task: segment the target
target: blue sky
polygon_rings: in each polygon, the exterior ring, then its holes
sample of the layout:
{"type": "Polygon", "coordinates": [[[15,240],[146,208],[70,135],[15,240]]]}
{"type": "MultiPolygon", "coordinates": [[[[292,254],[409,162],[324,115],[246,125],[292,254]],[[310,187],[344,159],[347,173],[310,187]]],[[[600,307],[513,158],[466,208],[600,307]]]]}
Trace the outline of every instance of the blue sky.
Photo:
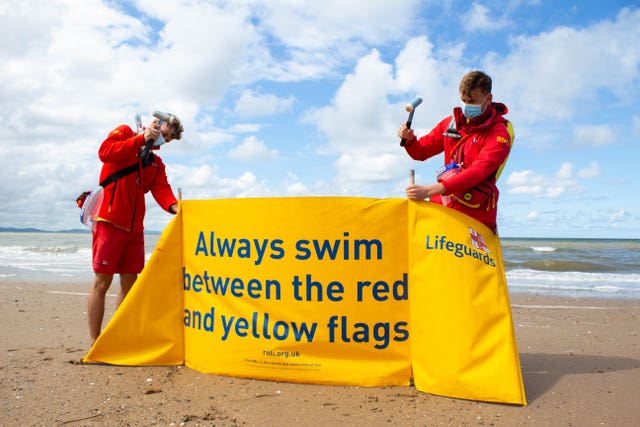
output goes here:
{"type": "MultiPolygon", "coordinates": [[[[182,189],[184,199],[293,196],[357,196],[383,198],[403,197],[410,169],[415,169],[417,183],[432,183],[442,157],[415,163],[399,146],[395,131],[408,118],[403,106],[416,95],[424,97],[412,125],[422,135],[459,104],[457,85],[463,73],[480,68],[494,77],[494,100],[507,104],[516,133],[515,146],[498,185],[501,191],[498,225],[502,237],[640,238],[640,202],[638,198],[640,141],[640,3],[636,1],[539,1],[284,0],[184,1],[4,0],[0,3],[0,100],[0,160],[0,226],[64,229],[80,227],[75,196],[97,185],[99,166],[96,149],[112,128],[124,122],[133,127],[136,112],[149,122],[153,110],[171,111],[181,118],[186,129],[182,140],[161,147],[171,186],[182,189]]],[[[170,219],[149,196],[146,228],[160,231],[170,219]]]]}

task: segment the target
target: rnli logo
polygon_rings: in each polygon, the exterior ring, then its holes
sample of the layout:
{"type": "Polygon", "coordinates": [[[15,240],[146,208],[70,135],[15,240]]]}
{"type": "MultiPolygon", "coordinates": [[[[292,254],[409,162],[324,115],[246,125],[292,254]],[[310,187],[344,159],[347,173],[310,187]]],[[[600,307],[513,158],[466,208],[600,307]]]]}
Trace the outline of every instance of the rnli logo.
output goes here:
{"type": "Polygon", "coordinates": [[[507,138],[500,136],[497,137],[497,142],[502,143],[508,144],[509,142],[509,140],[507,138]]]}
{"type": "Polygon", "coordinates": [[[471,241],[471,243],[473,247],[488,254],[490,253],[490,251],[486,244],[485,240],[482,234],[481,234],[474,229],[470,227],[469,228],[470,235],[471,241]]]}

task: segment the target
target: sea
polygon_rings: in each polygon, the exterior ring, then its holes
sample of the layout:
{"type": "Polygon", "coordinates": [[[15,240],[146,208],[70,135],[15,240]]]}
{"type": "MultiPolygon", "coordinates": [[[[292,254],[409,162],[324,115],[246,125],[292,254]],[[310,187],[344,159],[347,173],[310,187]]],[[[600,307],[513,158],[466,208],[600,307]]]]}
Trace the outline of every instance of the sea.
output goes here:
{"type": "MultiPolygon", "coordinates": [[[[500,238],[509,292],[514,295],[519,293],[578,298],[607,298],[640,299],[640,239],[551,239],[529,238],[500,238]]],[[[93,278],[91,267],[91,234],[87,232],[0,232],[0,279],[4,282],[17,282],[26,283],[35,281],[57,283],[87,283],[87,290],[93,278]]],[[[145,234],[146,255],[150,256],[160,236],[156,234],[145,234]]]]}

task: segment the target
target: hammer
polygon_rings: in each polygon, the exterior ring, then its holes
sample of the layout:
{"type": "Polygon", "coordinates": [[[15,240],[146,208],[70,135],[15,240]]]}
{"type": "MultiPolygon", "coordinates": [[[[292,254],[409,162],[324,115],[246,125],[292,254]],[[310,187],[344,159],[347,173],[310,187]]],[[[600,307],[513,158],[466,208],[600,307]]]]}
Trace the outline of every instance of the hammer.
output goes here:
{"type": "MultiPolygon", "coordinates": [[[[409,114],[408,119],[406,123],[407,128],[410,128],[412,123],[413,117],[415,110],[422,102],[422,98],[417,96],[410,102],[410,103],[405,106],[405,110],[410,113],[409,114]]],[[[402,138],[400,142],[400,146],[405,146],[406,142],[406,138],[402,138]]]]}
{"type": "MultiPolygon", "coordinates": [[[[159,111],[154,111],[153,116],[158,119],[157,126],[159,129],[164,120],[165,121],[170,122],[171,118],[171,114],[159,111]]],[[[153,144],[155,141],[150,139],[146,141],[144,148],[141,150],[140,157],[145,160],[149,154],[153,144]]],[[[136,116],[136,121],[138,121],[139,116],[136,116]]]]}

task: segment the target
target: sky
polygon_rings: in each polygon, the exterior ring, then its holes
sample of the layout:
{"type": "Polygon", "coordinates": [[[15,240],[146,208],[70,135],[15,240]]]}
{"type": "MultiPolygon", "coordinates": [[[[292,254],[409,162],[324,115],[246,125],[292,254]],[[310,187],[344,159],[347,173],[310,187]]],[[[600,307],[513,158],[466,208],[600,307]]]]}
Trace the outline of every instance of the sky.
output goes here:
{"type": "MultiPolygon", "coordinates": [[[[640,1],[499,0],[470,2],[454,0],[180,0],[176,1],[0,0],[0,226],[57,230],[81,228],[75,197],[97,185],[100,166],[97,149],[112,129],[123,123],[135,128],[136,113],[148,124],[155,110],[171,112],[180,117],[185,129],[182,139],[163,146],[160,151],[170,184],[185,200],[252,197],[341,196],[404,198],[410,169],[416,169],[416,183],[433,184],[442,156],[417,163],[399,145],[397,129],[408,118],[403,106],[417,95],[425,101],[414,111],[413,128],[420,137],[459,105],[458,83],[467,71],[481,69],[493,77],[493,101],[506,103],[517,137],[498,185],[500,189],[498,224],[501,237],[640,238],[640,147],[640,1]]],[[[172,218],[147,195],[146,229],[161,231],[172,218]]]]}

